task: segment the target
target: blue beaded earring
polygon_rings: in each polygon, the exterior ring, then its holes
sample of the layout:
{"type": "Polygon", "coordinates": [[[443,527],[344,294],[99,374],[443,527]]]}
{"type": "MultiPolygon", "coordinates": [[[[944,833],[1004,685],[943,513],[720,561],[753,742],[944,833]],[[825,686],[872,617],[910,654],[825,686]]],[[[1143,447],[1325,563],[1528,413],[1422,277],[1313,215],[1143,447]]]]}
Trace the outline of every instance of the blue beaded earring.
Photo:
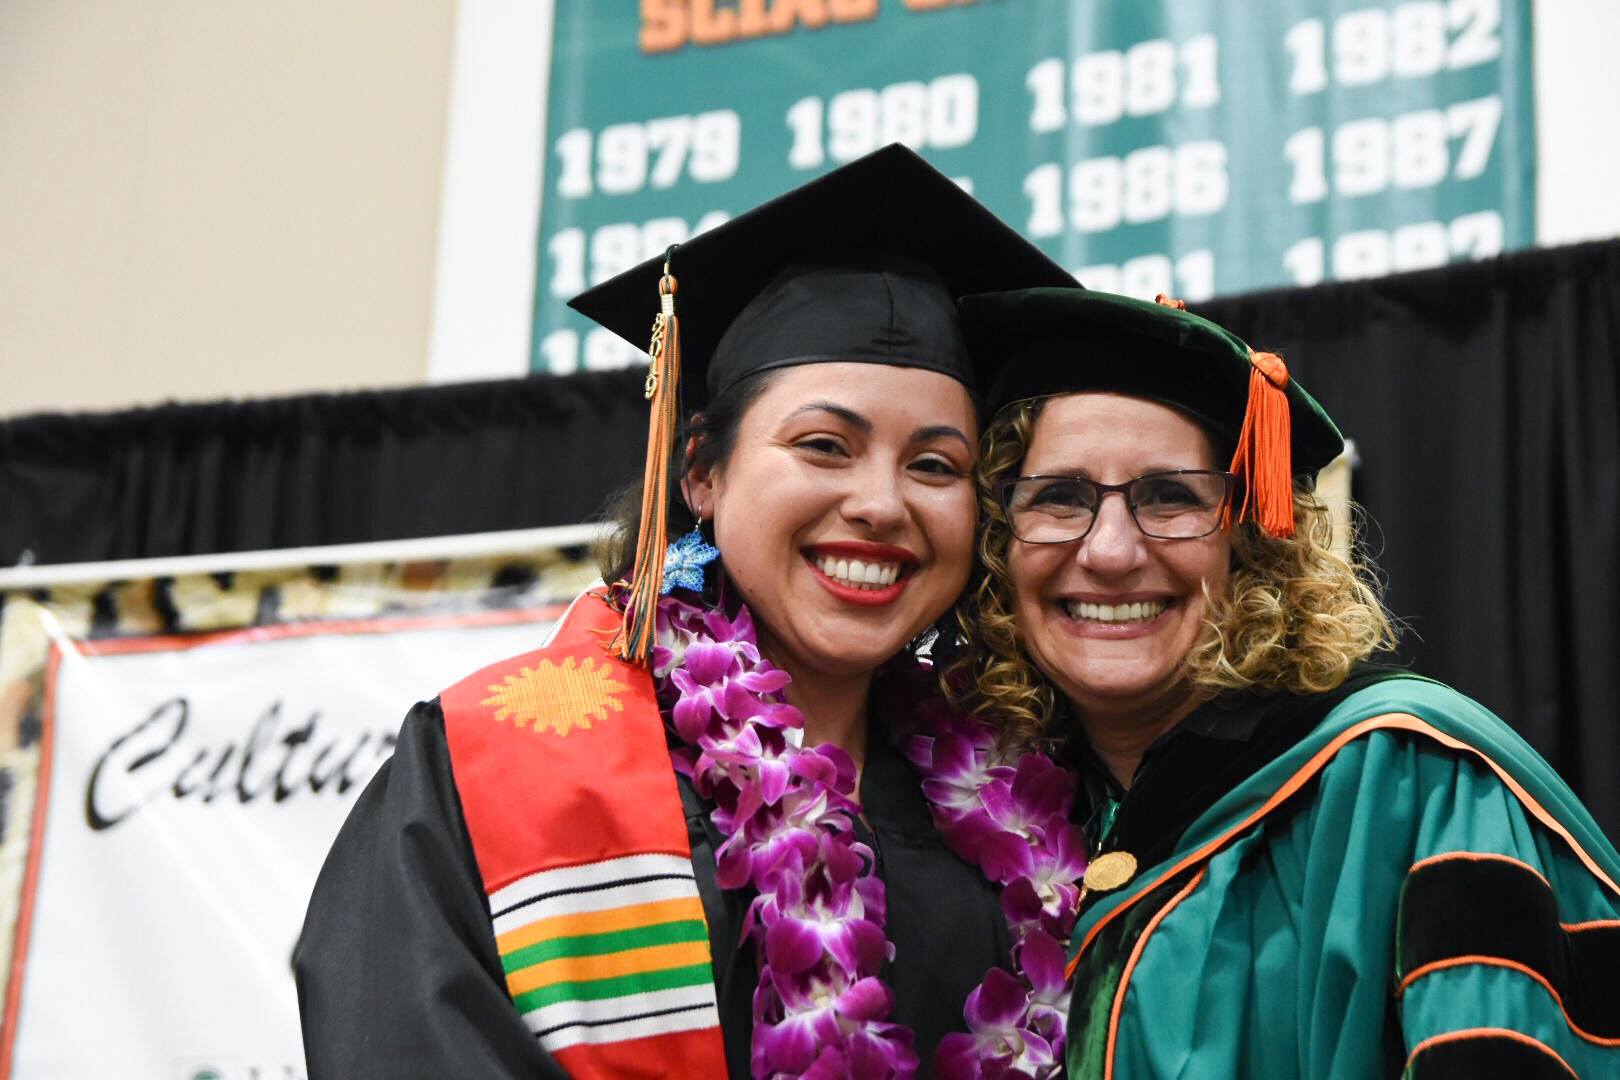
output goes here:
{"type": "Polygon", "coordinates": [[[718,549],[708,543],[701,530],[701,521],[691,531],[670,544],[666,549],[661,593],[666,595],[677,587],[702,594],[705,586],[705,568],[720,557],[718,549]]]}

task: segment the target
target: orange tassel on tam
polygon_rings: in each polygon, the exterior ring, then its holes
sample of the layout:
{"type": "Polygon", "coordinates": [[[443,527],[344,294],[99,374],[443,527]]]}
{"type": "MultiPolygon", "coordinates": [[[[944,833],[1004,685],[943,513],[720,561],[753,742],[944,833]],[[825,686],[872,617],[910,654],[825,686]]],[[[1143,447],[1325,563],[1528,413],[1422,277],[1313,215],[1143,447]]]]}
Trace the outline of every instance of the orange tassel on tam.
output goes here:
{"type": "Polygon", "coordinates": [[[628,597],[620,626],[609,647],[626,662],[645,663],[650,659],[655,633],[656,604],[661,593],[667,538],[667,514],[671,463],[677,424],[681,359],[678,321],[674,304],[677,285],[667,254],[659,286],[661,310],[655,321],[649,350],[650,364],[643,395],[651,402],[640,523],[628,597]]]}
{"type": "MultiPolygon", "coordinates": [[[[1251,366],[1246,411],[1230,471],[1239,476],[1244,488],[1243,502],[1236,520],[1253,520],[1269,535],[1279,538],[1294,536],[1290,409],[1286,392],[1289,376],[1283,360],[1276,354],[1250,351],[1251,366]]],[[[1222,525],[1230,525],[1233,514],[1229,503],[1222,525]]]]}

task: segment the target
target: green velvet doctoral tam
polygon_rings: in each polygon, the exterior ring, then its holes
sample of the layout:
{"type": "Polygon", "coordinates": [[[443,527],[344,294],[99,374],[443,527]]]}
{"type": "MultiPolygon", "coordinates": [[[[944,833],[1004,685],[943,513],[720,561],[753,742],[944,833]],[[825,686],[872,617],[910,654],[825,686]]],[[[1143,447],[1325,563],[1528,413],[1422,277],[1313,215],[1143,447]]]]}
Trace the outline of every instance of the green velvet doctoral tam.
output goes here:
{"type": "MultiPolygon", "coordinates": [[[[1283,1078],[1620,1077],[1620,856],[1553,770],[1495,715],[1445,686],[1410,675],[1368,680],[1348,694],[1325,695],[1296,738],[1218,797],[1123,886],[1086,902],[1070,949],[1076,988],[1069,1029],[1068,1070],[1071,1078],[1283,1078]]],[[[1272,711],[1295,710],[1312,699],[1282,695],[1272,711]]]]}

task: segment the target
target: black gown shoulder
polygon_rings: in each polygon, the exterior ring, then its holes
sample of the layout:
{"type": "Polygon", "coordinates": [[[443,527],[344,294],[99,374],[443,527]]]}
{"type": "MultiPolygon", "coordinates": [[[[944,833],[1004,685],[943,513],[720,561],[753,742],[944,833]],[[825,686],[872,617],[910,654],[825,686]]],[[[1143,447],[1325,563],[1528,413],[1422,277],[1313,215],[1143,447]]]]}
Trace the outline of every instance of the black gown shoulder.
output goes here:
{"type": "MultiPolygon", "coordinates": [[[[564,1077],[527,1028],[508,997],[484,893],[457,795],[439,704],[419,703],[406,717],[395,753],[363,792],[340,832],[317,881],[293,960],[310,1078],[429,1077],[564,1077]]],[[[961,1004],[990,967],[1009,964],[1010,941],[996,891],[978,871],[950,852],[934,827],[918,781],[899,754],[874,730],[860,787],[865,819],[857,831],[877,855],[877,871],[887,885],[887,931],[896,953],[883,975],[897,998],[892,1019],[914,1029],[924,1069],[942,1035],[964,1029],[961,1004]]],[[[684,778],[677,776],[701,899],[709,925],[718,1003],[730,1075],[748,1078],[754,990],[759,977],[751,948],[741,947],[741,929],[752,893],[715,886],[715,852],[721,839],[708,817],[711,809],[684,778]]]]}
{"type": "Polygon", "coordinates": [[[316,882],[293,960],[309,1080],[455,1077],[476,1080],[523,1077],[566,1077],[528,1031],[507,994],[489,913],[453,779],[442,713],[436,701],[415,705],[402,726],[395,752],[363,791],[339,833],[316,882]]]}

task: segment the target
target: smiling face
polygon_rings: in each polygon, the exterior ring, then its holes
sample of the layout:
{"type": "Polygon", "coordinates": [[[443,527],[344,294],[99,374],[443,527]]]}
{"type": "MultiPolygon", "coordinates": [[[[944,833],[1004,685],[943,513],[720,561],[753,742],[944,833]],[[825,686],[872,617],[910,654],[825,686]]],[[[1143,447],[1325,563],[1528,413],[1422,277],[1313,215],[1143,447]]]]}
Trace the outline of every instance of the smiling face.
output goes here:
{"type": "Polygon", "coordinates": [[[966,388],[936,371],[836,361],[780,370],[743,416],[729,458],[707,474],[688,477],[689,498],[710,519],[728,576],[749,606],[771,658],[798,677],[812,672],[843,677],[868,672],[893,656],[948,608],[961,592],[970,571],[976,497],[971,477],[978,423],[966,388]]]}
{"type": "MultiPolygon", "coordinates": [[[[1132,519],[1122,495],[1104,496],[1089,534],[1077,542],[1032,545],[1013,538],[1008,549],[1008,572],[1016,593],[1015,612],[1024,645],[1035,665],[1090,718],[1164,715],[1186,699],[1181,663],[1201,635],[1208,611],[1204,585],[1217,600],[1226,593],[1231,545],[1224,530],[1196,539],[1163,540],[1145,536],[1132,519]]],[[[1083,393],[1050,399],[1039,414],[1020,475],[1080,475],[1100,483],[1123,483],[1143,474],[1186,469],[1220,469],[1210,440],[1201,427],[1175,409],[1142,399],[1103,393],[1083,393]]]]}

